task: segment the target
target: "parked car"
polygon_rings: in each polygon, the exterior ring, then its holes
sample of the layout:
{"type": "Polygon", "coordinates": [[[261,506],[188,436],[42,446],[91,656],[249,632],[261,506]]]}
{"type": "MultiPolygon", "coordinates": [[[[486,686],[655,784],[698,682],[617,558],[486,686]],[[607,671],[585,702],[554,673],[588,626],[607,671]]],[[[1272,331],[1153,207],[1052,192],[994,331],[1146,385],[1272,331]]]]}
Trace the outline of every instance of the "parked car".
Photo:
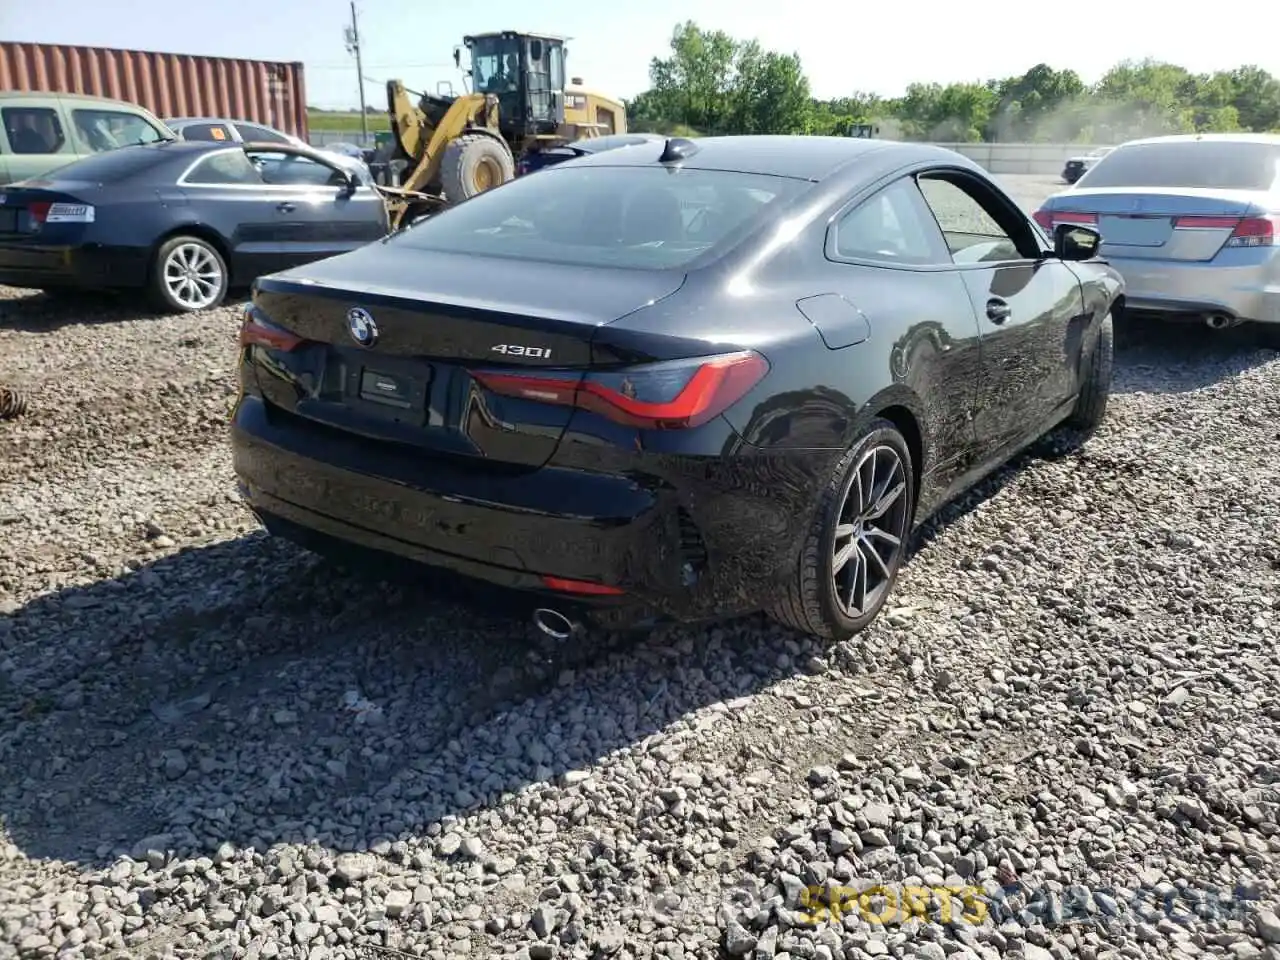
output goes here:
{"type": "Polygon", "coordinates": [[[353,154],[346,144],[336,145],[345,149],[326,147],[313,147],[301,138],[269,126],[248,121],[217,118],[188,118],[167,118],[166,123],[181,139],[188,140],[261,144],[285,144],[313,150],[342,159],[344,165],[352,166],[349,162],[353,160],[367,167],[369,162],[358,147],[353,154]]]}
{"type": "Polygon", "coordinates": [[[1101,147],[1087,154],[1069,158],[1066,162],[1061,175],[1063,180],[1069,184],[1074,184],[1093,166],[1114,149],[1113,147],[1101,147]]]}
{"type": "Polygon", "coordinates": [[[34,288],[146,289],[159,307],[179,312],[215,307],[232,288],[246,286],[258,275],[345,252],[385,235],[389,224],[382,199],[366,172],[339,165],[331,157],[291,145],[249,148],[241,144],[172,141],[104,152],[60,168],[48,177],[0,188],[0,284],[34,288]]]}
{"type": "Polygon", "coordinates": [[[1046,230],[1061,224],[1080,224],[1098,229],[1104,239],[1100,253],[1126,277],[1126,309],[1170,318],[1200,320],[1217,329],[1251,321],[1265,337],[1280,333],[1280,136],[1260,134],[1205,134],[1150,138],[1121,145],[1089,171],[1075,187],[1050,196],[1035,216],[1046,230]]]}
{"type": "Polygon", "coordinates": [[[1112,311],[1124,287],[1119,275],[1093,257],[1097,233],[1066,226],[1050,241],[976,163],[941,147],[850,138],[740,136],[656,143],[578,158],[490,191],[355,252],[258,279],[240,336],[244,349],[231,437],[242,493],[269,531],[322,550],[371,548],[523,592],[545,636],[568,640],[592,625],[622,628],[664,619],[687,621],[767,610],[784,623],[822,637],[848,637],[874,619],[892,588],[913,528],[1008,457],[1064,421],[1088,434],[1103,418],[1112,373],[1112,311]]]}
{"type": "Polygon", "coordinates": [[[0,91],[0,185],[41,176],[61,166],[100,152],[130,145],[174,139],[174,134],[158,118],[139,106],[112,99],[71,94],[0,91]]]}
{"type": "Polygon", "coordinates": [[[653,142],[664,142],[665,138],[655,134],[641,133],[625,133],[577,140],[571,143],[551,148],[526,152],[518,159],[516,175],[521,176],[581,156],[613,150],[621,147],[653,142]]]}

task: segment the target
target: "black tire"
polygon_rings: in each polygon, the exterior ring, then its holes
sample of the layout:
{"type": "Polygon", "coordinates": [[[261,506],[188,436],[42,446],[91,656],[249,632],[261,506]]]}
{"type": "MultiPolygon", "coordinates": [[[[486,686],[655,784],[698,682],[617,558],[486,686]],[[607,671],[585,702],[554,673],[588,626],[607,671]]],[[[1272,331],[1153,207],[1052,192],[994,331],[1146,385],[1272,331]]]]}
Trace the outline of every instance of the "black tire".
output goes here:
{"type": "Polygon", "coordinates": [[[1109,312],[1101,321],[1097,342],[1087,362],[1088,366],[1074,407],[1066,422],[1066,426],[1078,432],[1081,440],[1087,439],[1094,434],[1104,420],[1110,394],[1114,364],[1114,320],[1109,312]]]}
{"type": "Polygon", "coordinates": [[[890,421],[877,418],[839,461],[818,503],[793,577],[770,611],[772,617],[784,625],[824,640],[845,640],[863,630],[875,619],[894,587],[908,544],[915,507],[915,469],[906,440],[890,421]],[[872,560],[864,551],[871,548],[880,559],[879,584],[856,610],[845,606],[837,594],[838,579],[844,576],[844,570],[836,571],[836,548],[842,516],[866,487],[867,463],[873,454],[882,466],[896,458],[899,470],[885,482],[885,491],[901,487],[883,517],[883,529],[876,520],[858,520],[844,525],[868,530],[879,529],[881,533],[868,538],[855,534],[849,537],[852,589],[857,583],[857,565],[862,563],[871,574],[872,560]],[[898,541],[895,545],[882,538],[885,533],[898,541]],[[891,451],[893,458],[887,457],[880,451],[891,451]],[[883,545],[884,550],[877,549],[872,543],[883,545]]]}
{"type": "Polygon", "coordinates": [[[510,150],[504,142],[488,134],[468,134],[457,138],[446,147],[442,160],[440,176],[442,189],[448,203],[458,203],[513,179],[515,175],[515,162],[510,150]]]}
{"type": "Polygon", "coordinates": [[[169,238],[158,248],[152,260],[148,278],[148,296],[157,308],[172,313],[185,313],[214,308],[222,303],[227,293],[230,278],[226,262],[216,247],[199,237],[188,235],[180,235],[169,238]],[[190,268],[191,290],[199,292],[185,299],[180,292],[184,287],[174,282],[175,270],[180,273],[184,269],[182,263],[190,268]]]}

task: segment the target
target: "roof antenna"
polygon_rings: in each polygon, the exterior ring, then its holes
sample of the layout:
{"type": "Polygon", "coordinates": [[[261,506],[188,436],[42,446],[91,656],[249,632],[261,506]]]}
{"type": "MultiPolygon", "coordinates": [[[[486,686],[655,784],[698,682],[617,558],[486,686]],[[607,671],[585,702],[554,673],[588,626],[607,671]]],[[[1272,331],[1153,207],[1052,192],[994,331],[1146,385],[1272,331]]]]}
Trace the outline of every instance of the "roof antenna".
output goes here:
{"type": "Polygon", "coordinates": [[[679,161],[688,158],[698,151],[698,146],[689,139],[675,137],[667,140],[662,154],[659,159],[659,163],[667,163],[679,161]]]}

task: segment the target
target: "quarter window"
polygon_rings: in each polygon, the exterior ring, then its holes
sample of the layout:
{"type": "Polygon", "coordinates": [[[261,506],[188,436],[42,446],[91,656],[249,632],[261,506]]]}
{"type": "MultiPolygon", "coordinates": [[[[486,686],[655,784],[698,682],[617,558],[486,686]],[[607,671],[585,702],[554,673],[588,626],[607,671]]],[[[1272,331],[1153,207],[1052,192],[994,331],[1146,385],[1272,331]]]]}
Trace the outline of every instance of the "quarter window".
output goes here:
{"type": "Polygon", "coordinates": [[[182,139],[190,140],[226,142],[230,143],[236,140],[225,123],[190,123],[182,126],[179,133],[182,139]]]}
{"type": "Polygon", "coordinates": [[[263,186],[263,180],[255,167],[242,150],[229,150],[216,153],[203,159],[186,177],[186,183],[210,185],[250,185],[263,186]]]}
{"type": "Polygon", "coordinates": [[[158,142],[165,136],[152,124],[139,115],[123,111],[92,109],[74,109],[71,114],[80,140],[93,152],[101,152],[127,146],[158,142]]]}
{"type": "Polygon", "coordinates": [[[262,126],[242,123],[237,123],[237,127],[244,141],[254,143],[277,143],[284,144],[290,142],[287,137],[278,132],[262,126]]]}
{"type": "Polygon", "coordinates": [[[57,111],[47,107],[4,107],[0,112],[11,150],[14,154],[29,155],[59,153],[67,141],[57,111]]]}
{"type": "Polygon", "coordinates": [[[958,264],[1020,260],[1023,256],[1016,240],[975,197],[956,183],[936,177],[922,177],[919,181],[920,190],[937,221],[954,262],[958,264]]]}
{"type": "Polygon", "coordinates": [[[937,227],[921,202],[920,194],[910,179],[898,181],[880,191],[844,215],[836,224],[834,249],[837,257],[917,265],[945,262],[937,227]]]}

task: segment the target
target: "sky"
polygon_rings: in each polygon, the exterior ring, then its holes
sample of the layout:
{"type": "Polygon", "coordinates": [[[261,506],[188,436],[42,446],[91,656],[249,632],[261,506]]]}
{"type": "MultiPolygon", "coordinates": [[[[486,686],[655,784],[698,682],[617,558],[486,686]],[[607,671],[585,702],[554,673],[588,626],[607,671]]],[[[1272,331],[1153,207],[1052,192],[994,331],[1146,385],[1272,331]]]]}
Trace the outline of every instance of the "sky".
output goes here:
{"type": "MultiPolygon", "coordinates": [[[[1118,60],[1154,56],[1202,73],[1252,62],[1280,75],[1280,1],[1236,0],[1229,18],[1201,19],[1154,0],[1083,0],[1077,12],[1042,0],[916,0],[910,3],[822,0],[641,0],[633,4],[554,0],[491,0],[470,14],[463,3],[432,0],[357,0],[368,103],[384,103],[383,80],[397,77],[416,90],[434,90],[443,79],[462,89],[451,51],[464,34],[514,28],[569,36],[568,75],[583,78],[588,86],[624,98],[647,89],[649,60],[667,52],[673,27],[689,18],[705,29],[722,29],[738,39],[757,39],[767,48],[800,55],[815,96],[829,98],[861,91],[897,96],[912,82],[970,81],[1019,74],[1039,62],[1075,69],[1087,83],[1096,81],[1118,60]]],[[[101,46],[305,63],[308,103],[338,110],[357,105],[359,96],[354,60],[346,53],[343,29],[350,23],[349,0],[222,0],[185,7],[167,0],[0,0],[0,39],[101,46]]]]}

